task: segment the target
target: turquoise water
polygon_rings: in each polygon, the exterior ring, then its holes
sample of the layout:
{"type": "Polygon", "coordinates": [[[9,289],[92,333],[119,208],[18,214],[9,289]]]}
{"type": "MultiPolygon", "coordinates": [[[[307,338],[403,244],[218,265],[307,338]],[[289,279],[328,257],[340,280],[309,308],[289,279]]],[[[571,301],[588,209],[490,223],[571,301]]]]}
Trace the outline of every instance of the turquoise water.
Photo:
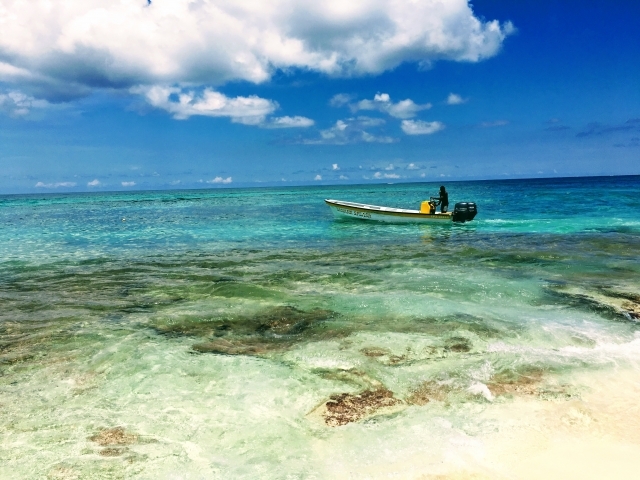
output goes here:
{"type": "MultiPolygon", "coordinates": [[[[485,458],[496,434],[515,427],[509,412],[522,404],[529,414],[550,408],[585,408],[603,378],[619,375],[638,386],[640,351],[640,177],[588,178],[448,183],[451,201],[476,201],[479,211],[475,221],[460,225],[394,225],[334,220],[322,199],[329,198],[404,208],[417,208],[421,200],[437,193],[438,184],[419,184],[52,195],[5,196],[0,198],[0,478],[432,478],[454,478],[461,470],[497,478],[506,472],[485,458]]],[[[622,420],[610,415],[599,423],[613,428],[622,420]]]]}

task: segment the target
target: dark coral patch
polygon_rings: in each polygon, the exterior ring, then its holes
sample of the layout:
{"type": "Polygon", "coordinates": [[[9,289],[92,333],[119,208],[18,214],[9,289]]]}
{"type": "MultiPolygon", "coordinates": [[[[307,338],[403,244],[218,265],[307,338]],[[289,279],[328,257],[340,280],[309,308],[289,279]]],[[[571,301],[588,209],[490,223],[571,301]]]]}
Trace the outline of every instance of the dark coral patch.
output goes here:
{"type": "Polygon", "coordinates": [[[358,421],[373,414],[383,408],[396,406],[402,402],[398,399],[394,398],[393,394],[394,393],[383,387],[373,390],[368,390],[355,395],[346,393],[331,396],[329,401],[325,404],[326,411],[324,414],[325,423],[329,426],[335,427],[358,421]]]}

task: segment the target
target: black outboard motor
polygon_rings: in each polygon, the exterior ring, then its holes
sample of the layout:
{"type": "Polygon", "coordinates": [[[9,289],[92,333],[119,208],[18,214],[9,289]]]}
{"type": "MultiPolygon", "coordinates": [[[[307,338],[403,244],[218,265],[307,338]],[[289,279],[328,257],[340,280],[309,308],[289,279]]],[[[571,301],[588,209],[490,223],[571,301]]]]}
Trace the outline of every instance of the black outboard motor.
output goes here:
{"type": "Polygon", "coordinates": [[[455,206],[452,216],[452,220],[455,222],[459,222],[464,223],[464,222],[473,220],[477,213],[477,208],[475,203],[471,202],[457,202],[455,206]]]}

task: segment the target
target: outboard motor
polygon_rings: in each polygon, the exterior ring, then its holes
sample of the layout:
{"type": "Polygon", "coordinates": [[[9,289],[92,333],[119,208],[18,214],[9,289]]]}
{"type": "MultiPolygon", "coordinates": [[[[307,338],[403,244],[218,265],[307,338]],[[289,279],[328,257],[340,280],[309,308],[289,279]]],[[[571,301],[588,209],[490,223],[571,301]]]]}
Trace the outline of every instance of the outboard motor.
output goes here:
{"type": "Polygon", "coordinates": [[[464,223],[464,222],[473,220],[477,213],[477,208],[475,203],[471,202],[457,202],[455,206],[452,216],[452,220],[455,222],[459,222],[464,223]]]}

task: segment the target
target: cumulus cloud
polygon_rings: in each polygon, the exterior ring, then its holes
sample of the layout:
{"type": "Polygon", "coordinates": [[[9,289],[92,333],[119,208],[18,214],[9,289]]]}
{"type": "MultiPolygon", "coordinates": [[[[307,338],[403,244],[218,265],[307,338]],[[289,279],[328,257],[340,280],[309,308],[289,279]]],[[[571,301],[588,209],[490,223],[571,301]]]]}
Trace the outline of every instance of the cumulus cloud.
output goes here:
{"type": "Polygon", "coordinates": [[[232,177],[230,177],[224,178],[220,176],[216,176],[214,179],[208,180],[207,179],[206,183],[213,184],[228,184],[232,183],[232,177]]]}
{"type": "Polygon", "coordinates": [[[339,165],[337,163],[333,163],[335,164],[332,164],[332,170],[336,171],[341,169],[339,167],[339,165]]]}
{"type": "Polygon", "coordinates": [[[255,96],[230,98],[223,94],[209,88],[199,91],[172,86],[156,86],[149,87],[139,86],[130,88],[131,92],[143,95],[147,102],[154,107],[164,110],[172,114],[176,120],[185,120],[194,115],[214,117],[227,117],[236,123],[260,126],[266,128],[305,128],[314,125],[314,120],[301,116],[266,117],[278,108],[277,102],[255,96]]]}
{"type": "Polygon", "coordinates": [[[132,181],[124,181],[120,184],[124,187],[131,187],[136,185],[136,182],[132,181]]]}
{"type": "Polygon", "coordinates": [[[36,183],[35,187],[38,188],[49,188],[49,189],[53,188],[68,187],[66,188],[75,187],[77,184],[74,182],[65,182],[45,183],[44,183],[40,181],[36,183]]]}
{"type": "Polygon", "coordinates": [[[165,110],[173,115],[175,119],[183,120],[195,115],[215,117],[230,117],[234,122],[252,125],[262,124],[267,116],[276,110],[277,106],[275,102],[255,96],[230,98],[221,93],[208,88],[201,92],[190,90],[185,90],[178,87],[152,86],[154,87],[137,87],[130,89],[134,93],[139,93],[144,95],[149,104],[157,108],[165,110]]]}
{"type": "Polygon", "coordinates": [[[320,181],[322,180],[322,176],[319,174],[317,174],[314,178],[315,181],[320,181]]]}
{"type": "Polygon", "coordinates": [[[268,119],[270,120],[263,125],[266,128],[306,128],[314,125],[314,120],[301,116],[284,116],[268,119]]]}
{"type": "Polygon", "coordinates": [[[18,117],[27,115],[33,108],[44,108],[48,106],[48,102],[44,100],[40,100],[16,90],[5,93],[0,93],[0,111],[10,115],[18,117]]]}
{"type": "Polygon", "coordinates": [[[371,133],[364,128],[376,127],[385,123],[371,120],[378,120],[367,117],[357,117],[343,120],[338,120],[332,127],[320,131],[320,138],[303,140],[302,143],[307,144],[325,144],[342,145],[352,143],[393,143],[397,139],[384,135],[379,135],[371,133]]]}
{"type": "Polygon", "coordinates": [[[409,163],[406,168],[406,169],[411,170],[416,170],[420,168],[413,163],[409,163]]]}
{"type": "Polygon", "coordinates": [[[466,100],[461,97],[460,95],[454,93],[450,93],[447,99],[446,103],[449,105],[458,105],[464,103],[465,103],[466,100]]]}
{"type": "Polygon", "coordinates": [[[101,185],[101,182],[97,179],[95,179],[87,183],[87,186],[90,187],[96,187],[101,185]]]}
{"type": "Polygon", "coordinates": [[[264,82],[277,70],[295,68],[342,76],[377,74],[407,62],[427,65],[436,60],[475,62],[496,55],[505,39],[514,29],[510,22],[486,21],[475,16],[467,0],[422,0],[361,0],[357,2],[298,0],[245,1],[237,0],[158,0],[149,5],[146,0],[25,2],[21,0],[3,0],[0,10],[0,81],[27,83],[40,98],[63,99],[86,94],[95,88],[126,89],[138,85],[221,85],[230,81],[264,82]]]}
{"type": "Polygon", "coordinates": [[[374,178],[379,179],[396,179],[400,178],[400,175],[393,173],[388,173],[376,172],[373,176],[374,178]]]}
{"type": "Polygon", "coordinates": [[[339,178],[341,180],[348,180],[348,177],[344,175],[340,175],[339,178]]]}
{"type": "Polygon", "coordinates": [[[438,121],[427,122],[418,120],[403,120],[401,126],[402,130],[409,135],[429,135],[435,133],[444,129],[445,128],[444,124],[438,121]]]}
{"type": "Polygon", "coordinates": [[[419,111],[429,109],[433,106],[429,103],[420,105],[415,103],[410,99],[406,99],[393,104],[389,95],[385,93],[379,93],[375,95],[373,100],[362,100],[354,104],[349,105],[353,111],[364,110],[374,110],[386,113],[393,117],[403,119],[414,117],[419,111]]]}
{"type": "Polygon", "coordinates": [[[330,106],[335,107],[342,107],[349,104],[354,98],[352,95],[346,94],[335,94],[331,99],[329,103],[330,106]]]}

